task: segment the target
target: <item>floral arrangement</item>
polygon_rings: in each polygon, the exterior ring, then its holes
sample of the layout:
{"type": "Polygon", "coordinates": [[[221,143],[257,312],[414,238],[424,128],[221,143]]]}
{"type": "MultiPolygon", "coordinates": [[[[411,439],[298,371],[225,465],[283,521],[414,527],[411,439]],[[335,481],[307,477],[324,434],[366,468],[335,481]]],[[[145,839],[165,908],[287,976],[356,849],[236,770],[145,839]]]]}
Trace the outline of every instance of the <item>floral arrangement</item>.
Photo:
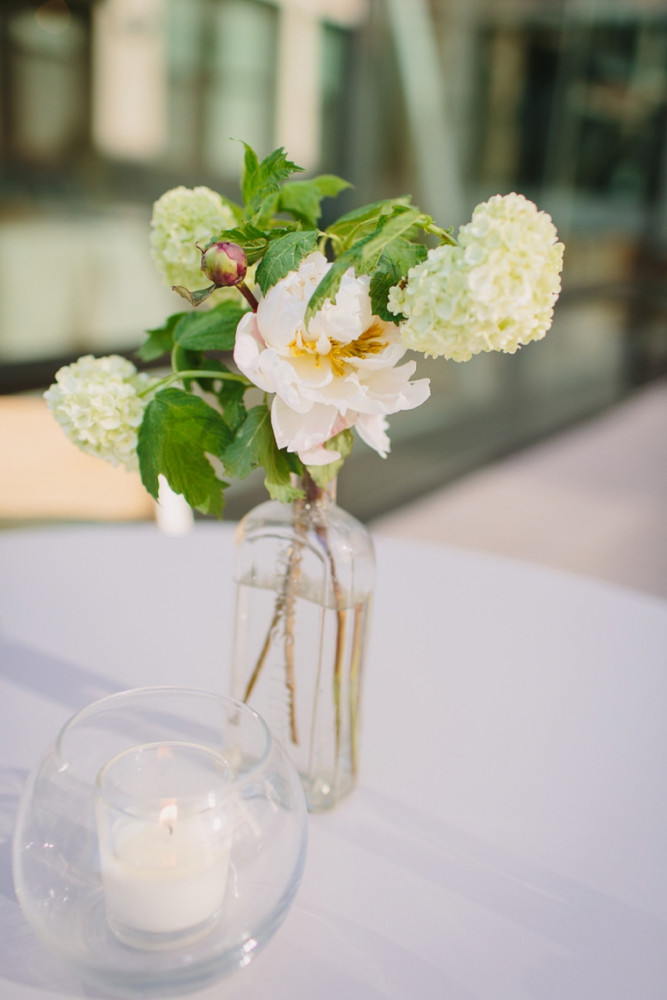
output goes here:
{"type": "Polygon", "coordinates": [[[520,346],[543,337],[551,325],[554,304],[559,294],[563,251],[551,218],[520,194],[498,195],[475,208],[471,221],[454,236],[404,197],[381,200],[343,215],[324,229],[319,228],[323,198],[333,198],[350,185],[332,174],[301,180],[289,179],[300,170],[279,148],[261,161],[247,144],[241,187],[243,204],[235,204],[205,187],[172,189],[155,202],[150,243],[155,263],[165,280],[193,307],[169,317],[161,328],[150,330],[137,355],[144,363],[170,357],[171,373],[159,378],[138,372],[133,362],[120,357],[84,357],[60,370],[44,396],[56,419],[77,446],[114,464],[139,470],[146,489],[157,499],[160,475],[196,509],[220,517],[227,483],[262,466],[269,495],[287,502],[303,495],[291,475],[307,473],[321,487],[334,477],[353,446],[353,431],[383,458],[390,449],[387,416],[422,404],[429,395],[428,379],[414,379],[416,361],[401,362],[406,350],[463,362],[481,351],[515,352],[520,346]],[[232,351],[234,370],[224,362],[232,351]]]}

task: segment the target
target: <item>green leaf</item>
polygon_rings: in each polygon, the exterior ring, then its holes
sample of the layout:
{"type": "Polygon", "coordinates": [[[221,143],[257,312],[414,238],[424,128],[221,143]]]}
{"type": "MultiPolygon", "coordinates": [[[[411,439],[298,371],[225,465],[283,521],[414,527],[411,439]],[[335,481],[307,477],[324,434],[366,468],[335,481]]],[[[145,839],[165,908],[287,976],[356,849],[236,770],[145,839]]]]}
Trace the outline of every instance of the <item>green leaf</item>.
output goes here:
{"type": "Polygon", "coordinates": [[[263,432],[263,426],[265,419],[269,419],[269,414],[266,406],[255,406],[249,410],[243,423],[237,428],[235,435],[225,450],[223,461],[226,473],[240,479],[246,478],[260,463],[258,442],[263,432]]]}
{"type": "MultiPolygon", "coordinates": [[[[197,351],[192,351],[177,344],[174,344],[171,356],[172,371],[177,372],[191,370],[202,367],[203,359],[202,353],[197,351]]],[[[187,379],[183,382],[188,386],[192,383],[193,379],[187,379]]]]}
{"type": "MultiPolygon", "coordinates": [[[[232,432],[236,431],[246,416],[244,397],[248,386],[242,381],[220,378],[219,382],[207,376],[202,378],[191,376],[183,379],[184,386],[190,392],[192,385],[197,384],[203,392],[215,396],[219,403],[224,422],[232,432]]],[[[172,353],[172,368],[175,373],[203,369],[218,372],[222,375],[230,373],[230,368],[220,361],[206,356],[199,351],[191,351],[176,344],[172,353]]]]}
{"type": "Polygon", "coordinates": [[[373,273],[384,250],[395,240],[401,237],[414,226],[416,220],[422,217],[419,209],[400,207],[393,216],[383,221],[372,233],[355,243],[339,256],[320,282],[309,300],[305,315],[306,325],[327,299],[334,299],[343,275],[348,268],[352,267],[357,276],[373,273]]]}
{"type": "Polygon", "coordinates": [[[290,502],[304,496],[304,491],[292,485],[290,474],[295,471],[300,471],[300,463],[296,457],[277,447],[274,436],[272,431],[265,437],[261,463],[265,471],[264,484],[271,498],[284,502],[290,502]]]}
{"type": "Polygon", "coordinates": [[[147,362],[155,360],[172,350],[174,333],[175,328],[181,318],[187,314],[182,312],[170,316],[162,327],[147,330],[148,338],[140,347],[136,353],[140,359],[147,362]]]}
{"type": "Polygon", "coordinates": [[[325,449],[339,452],[340,458],[326,465],[320,466],[306,466],[311,477],[320,488],[325,488],[338,474],[345,460],[351,452],[354,444],[354,438],[352,431],[348,429],[339,433],[324,444],[325,449]]]}
{"type": "Polygon", "coordinates": [[[269,245],[265,255],[257,268],[255,276],[258,283],[264,294],[279,280],[291,271],[296,269],[303,258],[314,249],[318,238],[317,230],[298,231],[298,230],[280,237],[269,245]]]}
{"type": "Polygon", "coordinates": [[[383,200],[368,204],[343,215],[327,228],[327,232],[337,237],[341,242],[343,250],[358,240],[372,233],[378,226],[382,219],[392,215],[397,210],[411,207],[411,197],[408,195],[391,199],[383,200]]]}
{"type": "Polygon", "coordinates": [[[206,248],[213,243],[225,241],[236,243],[244,250],[249,266],[262,257],[270,241],[270,235],[247,221],[243,221],[237,227],[221,231],[207,244],[206,248]]]}
{"type": "Polygon", "coordinates": [[[227,447],[222,458],[226,473],[240,479],[246,478],[254,469],[262,464],[261,456],[263,449],[263,438],[267,432],[272,433],[270,426],[270,415],[266,405],[258,405],[249,410],[245,419],[236,432],[234,438],[227,447]]]}
{"type": "Polygon", "coordinates": [[[217,478],[207,457],[207,453],[220,458],[231,438],[231,433],[220,415],[197,396],[176,388],[167,388],[155,396],[147,406],[139,432],[138,453],[142,480],[149,493],[157,500],[159,486],[158,475],[164,475],[175,492],[182,494],[190,505],[203,513],[221,517],[224,505],[223,489],[225,485],[217,478]]]}
{"type": "Polygon", "coordinates": [[[220,232],[207,246],[215,242],[225,241],[234,242],[244,250],[249,266],[260,260],[272,242],[279,239],[285,234],[293,232],[296,224],[289,223],[263,230],[249,222],[245,221],[238,227],[220,232]]]}
{"type": "Polygon", "coordinates": [[[295,468],[293,457],[277,447],[271,425],[269,408],[265,405],[258,405],[248,411],[246,419],[236,432],[234,439],[227,448],[222,458],[226,472],[238,478],[244,478],[255,468],[263,466],[265,473],[265,485],[272,498],[287,502],[302,496],[302,492],[291,485],[290,474],[295,468]]]}
{"type": "Polygon", "coordinates": [[[231,369],[222,362],[204,355],[200,352],[188,350],[176,345],[172,353],[172,368],[175,373],[203,369],[207,372],[214,371],[222,374],[219,381],[209,376],[198,378],[194,375],[183,379],[183,384],[189,392],[193,384],[197,384],[203,392],[212,395],[218,400],[225,424],[233,431],[242,423],[246,413],[244,398],[248,386],[244,382],[223,378],[223,374],[229,374],[231,369]]]}
{"type": "Polygon", "coordinates": [[[293,173],[304,169],[287,159],[283,146],[277,149],[260,162],[251,147],[244,143],[246,149],[242,188],[245,205],[244,216],[256,221],[264,216],[269,208],[274,209],[277,194],[283,181],[293,173]]]}
{"type": "Polygon", "coordinates": [[[348,182],[334,175],[321,175],[306,181],[300,181],[285,183],[281,188],[276,208],[280,212],[285,212],[290,214],[308,228],[316,228],[322,213],[321,204],[323,197],[335,197],[343,190],[352,186],[348,182]]]}
{"type": "Polygon", "coordinates": [[[247,310],[232,301],[223,301],[212,309],[201,313],[193,312],[183,314],[174,329],[174,341],[183,348],[202,351],[208,350],[230,351],[234,348],[236,329],[241,318],[247,310]]]}
{"type": "Polygon", "coordinates": [[[245,141],[243,144],[245,148],[244,165],[241,182],[241,187],[243,199],[246,204],[251,200],[255,185],[255,181],[259,168],[259,160],[256,153],[245,141]]]}
{"type": "Polygon", "coordinates": [[[407,274],[410,268],[426,260],[427,250],[423,244],[417,244],[400,238],[393,241],[382,253],[371,279],[370,289],[372,310],[374,314],[388,322],[396,322],[398,317],[387,309],[387,301],[390,288],[398,284],[407,274]]]}
{"type": "MultiPolygon", "coordinates": [[[[247,414],[244,402],[244,396],[247,388],[243,383],[223,379],[221,388],[217,394],[222,410],[223,419],[231,431],[235,432],[243,422],[247,414]]],[[[223,370],[228,371],[225,365],[220,365],[223,370]]],[[[207,361],[207,367],[211,363],[207,361]]]]}

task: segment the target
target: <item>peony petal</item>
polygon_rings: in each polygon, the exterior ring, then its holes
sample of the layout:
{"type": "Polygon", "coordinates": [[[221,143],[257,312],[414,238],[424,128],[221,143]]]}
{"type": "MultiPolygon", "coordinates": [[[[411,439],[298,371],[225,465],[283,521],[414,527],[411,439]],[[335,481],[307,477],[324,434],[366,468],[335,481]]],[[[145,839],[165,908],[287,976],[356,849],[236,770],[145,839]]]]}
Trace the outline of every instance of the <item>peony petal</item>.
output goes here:
{"type": "Polygon", "coordinates": [[[388,428],[388,422],[384,417],[378,414],[361,414],[355,424],[355,429],[364,442],[377,452],[381,457],[386,458],[390,450],[390,441],[386,432],[388,428]]]}
{"type": "Polygon", "coordinates": [[[290,344],[295,338],[295,331],[303,325],[306,303],[288,293],[288,289],[282,287],[279,283],[271,288],[265,298],[259,302],[257,313],[257,323],[267,344],[281,351],[287,351],[290,344]]]}
{"type": "Polygon", "coordinates": [[[312,402],[304,391],[294,364],[282,357],[274,349],[268,349],[263,352],[260,362],[263,376],[271,391],[277,394],[289,408],[299,413],[307,412],[312,407],[312,402]]]}
{"type": "Polygon", "coordinates": [[[299,452],[299,457],[305,465],[314,466],[320,466],[327,465],[342,458],[340,453],[333,449],[325,448],[323,445],[316,448],[306,451],[299,452]]]}
{"type": "Polygon", "coordinates": [[[254,313],[246,313],[241,319],[237,327],[233,358],[240,371],[244,374],[263,391],[273,391],[272,386],[262,374],[261,360],[265,351],[265,344],[257,326],[256,318],[254,313]]]}
{"type": "Polygon", "coordinates": [[[310,335],[319,340],[321,336],[346,344],[357,339],[372,323],[372,313],[369,294],[370,280],[367,276],[356,277],[353,270],[349,269],[344,274],[334,302],[326,301],[320,310],[311,320],[309,328],[310,335]]]}
{"type": "Polygon", "coordinates": [[[353,358],[348,362],[361,373],[366,373],[378,369],[386,368],[396,364],[407,351],[400,332],[397,327],[392,324],[386,324],[384,330],[379,333],[377,338],[387,342],[387,347],[378,354],[370,354],[361,358],[353,358]]]}
{"type": "Polygon", "coordinates": [[[410,377],[414,373],[415,363],[409,362],[398,368],[392,368],[373,373],[366,381],[367,395],[359,408],[361,412],[390,414],[403,410],[411,409],[422,404],[430,396],[430,379],[421,379],[410,383],[410,377]]]}
{"type": "Polygon", "coordinates": [[[334,435],[334,429],[338,415],[337,407],[320,404],[313,405],[305,414],[296,412],[284,403],[280,396],[275,396],[271,409],[271,421],[278,448],[285,448],[290,452],[308,451],[321,445],[334,435]]]}

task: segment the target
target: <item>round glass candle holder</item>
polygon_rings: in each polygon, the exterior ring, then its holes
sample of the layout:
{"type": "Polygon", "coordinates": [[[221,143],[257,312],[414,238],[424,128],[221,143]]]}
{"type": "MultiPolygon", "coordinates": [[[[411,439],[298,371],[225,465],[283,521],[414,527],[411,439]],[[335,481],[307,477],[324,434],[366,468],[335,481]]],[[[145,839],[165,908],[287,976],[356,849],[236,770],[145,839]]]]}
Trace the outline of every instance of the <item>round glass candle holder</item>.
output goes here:
{"type": "Polygon", "coordinates": [[[14,881],[25,917],[46,946],[75,967],[88,980],[118,992],[163,995],[195,990],[248,963],[279,927],[296,893],[306,858],[307,816],[304,794],[296,771],[257,713],[230,699],[190,689],[154,688],[124,692],[96,702],[69,720],[28,780],[21,802],[13,845],[14,881]]]}

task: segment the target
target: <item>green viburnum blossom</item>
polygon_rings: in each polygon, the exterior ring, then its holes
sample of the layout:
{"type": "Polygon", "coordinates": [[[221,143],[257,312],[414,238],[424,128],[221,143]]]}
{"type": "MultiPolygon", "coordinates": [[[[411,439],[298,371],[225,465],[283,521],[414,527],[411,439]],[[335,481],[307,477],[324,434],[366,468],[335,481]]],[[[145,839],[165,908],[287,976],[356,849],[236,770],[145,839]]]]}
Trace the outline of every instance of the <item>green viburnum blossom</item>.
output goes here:
{"type": "Polygon", "coordinates": [[[138,430],[142,422],[146,405],[146,397],[138,394],[149,389],[154,380],[144,373],[139,373],[133,364],[124,358],[115,355],[99,358],[88,355],[57,371],[55,382],[44,395],[50,410],[69,438],[84,452],[103,459],[115,466],[122,464],[130,471],[138,468],[137,451],[138,430]]]}
{"type": "Polygon", "coordinates": [[[153,259],[158,270],[169,285],[197,286],[202,283],[201,251],[197,247],[197,243],[204,248],[213,234],[232,227],[236,224],[236,217],[232,208],[221,196],[207,187],[201,186],[190,189],[180,186],[166,192],[154,204],[151,223],[150,246],[153,259]]]}
{"type": "Polygon", "coordinates": [[[388,310],[405,317],[401,330],[405,345],[429,356],[440,356],[457,361],[464,361],[483,351],[515,352],[519,346],[544,337],[552,322],[554,304],[559,294],[563,249],[550,216],[521,195],[515,193],[505,196],[495,196],[475,209],[470,223],[461,227],[456,245],[440,245],[429,252],[426,260],[409,270],[407,280],[389,290],[388,310]]]}

